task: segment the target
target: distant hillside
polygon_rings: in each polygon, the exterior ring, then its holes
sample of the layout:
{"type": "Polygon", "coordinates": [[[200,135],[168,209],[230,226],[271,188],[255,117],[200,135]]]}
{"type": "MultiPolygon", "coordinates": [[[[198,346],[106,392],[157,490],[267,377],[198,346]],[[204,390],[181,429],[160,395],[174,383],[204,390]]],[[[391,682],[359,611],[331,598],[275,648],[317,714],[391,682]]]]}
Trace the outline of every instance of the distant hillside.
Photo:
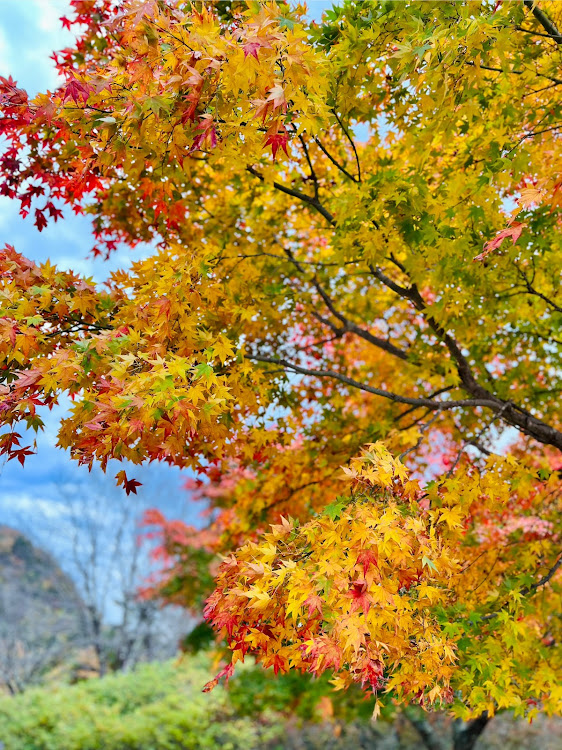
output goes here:
{"type": "Polygon", "coordinates": [[[11,692],[17,692],[38,679],[45,670],[55,665],[68,654],[69,649],[76,643],[83,629],[81,619],[82,604],[73,582],[60,568],[50,555],[36,546],[20,532],[7,526],[0,526],[0,683],[11,692]]]}

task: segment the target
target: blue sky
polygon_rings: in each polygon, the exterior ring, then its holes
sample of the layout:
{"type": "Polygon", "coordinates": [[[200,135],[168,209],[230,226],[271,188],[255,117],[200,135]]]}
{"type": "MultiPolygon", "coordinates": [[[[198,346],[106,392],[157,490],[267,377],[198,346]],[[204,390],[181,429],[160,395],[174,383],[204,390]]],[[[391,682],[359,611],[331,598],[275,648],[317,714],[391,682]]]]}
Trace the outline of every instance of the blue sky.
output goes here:
{"type": "MultiPolygon", "coordinates": [[[[73,493],[91,492],[92,508],[100,491],[120,501],[114,490],[114,475],[120,466],[89,484],[86,468],[76,466],[67,453],[55,447],[59,419],[65,414],[68,404],[62,404],[46,417],[46,430],[37,437],[38,453],[28,458],[23,469],[16,461],[0,464],[0,522],[20,528],[51,551],[63,562],[68,555],[71,543],[70,516],[66,498],[73,493]]],[[[69,14],[69,0],[0,0],[0,75],[11,76],[31,94],[56,87],[58,80],[50,55],[55,50],[72,44],[72,34],[62,28],[60,17],[69,14]]],[[[116,254],[109,263],[87,257],[93,242],[88,218],[69,215],[39,233],[30,219],[24,220],[19,216],[17,203],[0,197],[0,244],[8,243],[33,260],[42,261],[48,258],[61,267],[74,270],[101,281],[111,268],[126,266],[131,258],[125,251],[116,254]]],[[[138,498],[123,496],[122,501],[135,503],[140,513],[144,507],[158,506],[169,516],[197,523],[199,508],[190,504],[188,494],[181,488],[182,478],[179,472],[166,466],[135,467],[129,474],[143,482],[138,498]]],[[[311,17],[319,19],[324,9],[333,4],[324,0],[314,0],[308,4],[311,17]]],[[[110,528],[112,520],[110,512],[103,521],[110,528]]]]}

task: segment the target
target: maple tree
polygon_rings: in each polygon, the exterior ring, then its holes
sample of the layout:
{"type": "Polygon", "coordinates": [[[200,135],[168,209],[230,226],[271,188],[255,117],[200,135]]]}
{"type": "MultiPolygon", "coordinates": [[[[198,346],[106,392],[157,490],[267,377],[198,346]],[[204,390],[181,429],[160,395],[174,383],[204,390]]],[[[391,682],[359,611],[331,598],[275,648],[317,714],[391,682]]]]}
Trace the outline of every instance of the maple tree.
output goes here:
{"type": "MultiPolygon", "coordinates": [[[[189,606],[207,595],[205,570],[224,554],[205,614],[233,652],[223,677],[248,653],[278,671],[333,672],[337,688],[356,682],[382,699],[448,706],[457,717],[475,720],[507,707],[525,715],[562,710],[560,469],[560,293],[562,178],[560,171],[562,7],[553,2],[342,1],[317,24],[307,20],[305,7],[266,2],[72,0],[74,15],[62,22],[79,33],[75,45],[53,55],[64,84],[32,99],[11,79],[1,79],[3,154],[0,159],[0,189],[42,228],[67,210],[92,215],[96,255],[108,255],[121,245],[140,249],[139,257],[101,285],[49,264],[36,264],[8,246],[1,253],[2,454],[24,463],[32,448],[22,445],[18,424],[40,430],[43,412],[65,392],[74,402],[59,431],[59,444],[81,463],[164,461],[193,471],[192,492],[206,499],[210,525],[203,533],[153,514],[168,571],[162,589],[169,599],[189,606]]],[[[116,476],[128,494],[138,486],[128,467],[116,476]]]]}

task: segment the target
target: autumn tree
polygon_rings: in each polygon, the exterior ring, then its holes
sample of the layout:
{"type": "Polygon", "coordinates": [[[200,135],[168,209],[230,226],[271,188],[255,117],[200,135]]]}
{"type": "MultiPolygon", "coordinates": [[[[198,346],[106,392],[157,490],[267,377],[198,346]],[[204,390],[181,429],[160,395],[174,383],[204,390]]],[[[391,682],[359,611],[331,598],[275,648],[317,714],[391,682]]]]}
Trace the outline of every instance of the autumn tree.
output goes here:
{"type": "Polygon", "coordinates": [[[120,245],[143,248],[140,258],[99,285],[47,263],[40,266],[8,246],[2,254],[3,453],[23,463],[32,448],[21,444],[20,424],[39,430],[43,412],[64,392],[74,400],[58,441],[82,464],[129,462],[116,478],[128,494],[137,488],[129,465],[156,460],[191,469],[212,513],[204,536],[177,523],[160,525],[168,557],[167,595],[185,605],[201,594],[192,578],[205,556],[224,554],[205,615],[233,652],[225,677],[250,652],[273,670],[332,671],[336,688],[358,682],[382,700],[448,707],[459,718],[480,722],[504,707],[525,715],[562,710],[560,499],[560,297],[562,178],[560,172],[562,6],[554,2],[343,1],[318,24],[307,21],[305,7],[266,2],[72,0],[74,14],[62,22],[78,32],[77,44],[54,55],[63,85],[32,100],[10,79],[2,79],[1,191],[41,228],[68,209],[92,215],[96,254],[108,255],[120,245]]]}
{"type": "MultiPolygon", "coordinates": [[[[93,651],[94,663],[89,668],[97,670],[101,677],[109,671],[129,671],[141,662],[172,658],[177,652],[179,641],[189,623],[184,613],[172,607],[164,608],[154,599],[140,596],[139,591],[154,570],[146,538],[140,526],[140,508],[133,503],[121,503],[116,495],[120,490],[111,486],[98,475],[96,479],[89,475],[89,481],[60,487],[60,496],[67,511],[65,535],[71,544],[65,562],[75,581],[80,594],[80,609],[83,625],[81,644],[93,651]]],[[[56,533],[56,529],[51,527],[51,533],[56,533]]]]}

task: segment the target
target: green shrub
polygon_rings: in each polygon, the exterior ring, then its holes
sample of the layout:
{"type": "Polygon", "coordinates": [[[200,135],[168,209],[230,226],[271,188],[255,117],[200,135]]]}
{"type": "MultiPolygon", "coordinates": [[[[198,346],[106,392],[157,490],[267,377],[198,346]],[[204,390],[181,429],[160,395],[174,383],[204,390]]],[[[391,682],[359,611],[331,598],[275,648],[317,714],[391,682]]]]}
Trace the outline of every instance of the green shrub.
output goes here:
{"type": "Polygon", "coordinates": [[[32,689],[17,697],[0,699],[0,738],[6,750],[213,750],[218,747],[228,750],[249,750],[261,748],[281,733],[280,723],[271,715],[258,721],[241,715],[223,688],[218,686],[211,694],[201,694],[201,688],[210,676],[209,659],[204,655],[187,658],[178,664],[172,662],[143,665],[128,674],[114,675],[73,686],[43,689],[32,689]]]}

